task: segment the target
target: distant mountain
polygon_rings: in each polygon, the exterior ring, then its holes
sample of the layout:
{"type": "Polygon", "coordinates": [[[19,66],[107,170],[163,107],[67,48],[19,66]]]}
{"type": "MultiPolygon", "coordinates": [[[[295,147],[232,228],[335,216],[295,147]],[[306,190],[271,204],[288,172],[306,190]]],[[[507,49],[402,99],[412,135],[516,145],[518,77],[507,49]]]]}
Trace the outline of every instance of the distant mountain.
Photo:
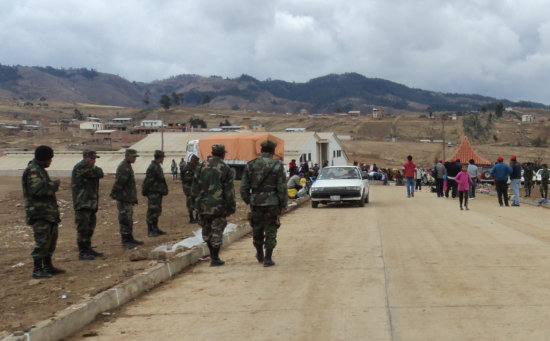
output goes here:
{"type": "MultiPolygon", "coordinates": [[[[48,100],[72,102],[83,102],[109,105],[132,106],[144,106],[147,100],[151,106],[158,106],[160,97],[164,94],[177,94],[183,96],[182,105],[189,106],[206,106],[212,108],[228,108],[270,112],[297,112],[304,108],[313,113],[322,113],[345,112],[352,110],[368,112],[374,107],[383,107],[411,111],[462,111],[479,110],[482,106],[501,101],[494,98],[472,94],[450,94],[416,89],[386,80],[374,78],[368,78],[356,73],[333,74],[313,79],[305,83],[298,83],[275,80],[260,81],[247,75],[232,79],[215,76],[205,77],[194,75],[181,75],[150,83],[132,82],[115,75],[98,72],[92,69],[59,69],[47,67],[6,66],[0,64],[0,98],[12,98],[28,100],[37,100],[41,98],[48,100]]],[[[543,104],[531,102],[514,102],[502,100],[505,106],[517,106],[539,108],[548,108],[543,104]]]]}

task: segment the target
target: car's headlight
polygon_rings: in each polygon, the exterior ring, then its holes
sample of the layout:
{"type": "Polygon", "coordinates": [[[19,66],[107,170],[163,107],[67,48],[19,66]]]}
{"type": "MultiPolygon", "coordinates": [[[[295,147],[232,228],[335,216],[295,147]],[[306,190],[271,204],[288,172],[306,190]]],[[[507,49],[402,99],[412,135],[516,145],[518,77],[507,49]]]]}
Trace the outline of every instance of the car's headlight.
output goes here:
{"type": "Polygon", "coordinates": [[[346,190],[351,190],[360,191],[361,189],[361,187],[359,186],[350,186],[346,187],[346,190]]]}
{"type": "Polygon", "coordinates": [[[321,188],[316,187],[312,187],[311,190],[311,192],[316,192],[321,190],[321,188]]]}

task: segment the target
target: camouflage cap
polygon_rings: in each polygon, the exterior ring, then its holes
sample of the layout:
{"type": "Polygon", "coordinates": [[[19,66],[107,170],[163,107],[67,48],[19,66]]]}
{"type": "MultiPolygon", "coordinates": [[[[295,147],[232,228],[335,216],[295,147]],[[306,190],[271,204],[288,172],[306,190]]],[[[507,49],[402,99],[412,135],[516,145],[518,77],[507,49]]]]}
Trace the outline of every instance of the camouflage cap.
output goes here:
{"type": "Polygon", "coordinates": [[[274,150],[276,148],[277,144],[275,141],[267,140],[266,140],[261,143],[261,147],[266,148],[272,149],[274,150]]]}
{"type": "Polygon", "coordinates": [[[155,160],[157,158],[164,157],[165,155],[165,153],[161,150],[155,150],[154,155],[155,160]]]}
{"type": "Polygon", "coordinates": [[[212,147],[212,153],[219,154],[228,152],[225,150],[225,146],[222,144],[214,144],[212,147]]]}
{"type": "Polygon", "coordinates": [[[96,154],[96,151],[90,150],[84,150],[83,153],[83,157],[89,157],[93,159],[97,158],[101,158],[96,154]]]}
{"type": "Polygon", "coordinates": [[[138,155],[136,150],[134,149],[127,149],[125,153],[126,156],[130,156],[139,157],[139,155],[138,155]]]}

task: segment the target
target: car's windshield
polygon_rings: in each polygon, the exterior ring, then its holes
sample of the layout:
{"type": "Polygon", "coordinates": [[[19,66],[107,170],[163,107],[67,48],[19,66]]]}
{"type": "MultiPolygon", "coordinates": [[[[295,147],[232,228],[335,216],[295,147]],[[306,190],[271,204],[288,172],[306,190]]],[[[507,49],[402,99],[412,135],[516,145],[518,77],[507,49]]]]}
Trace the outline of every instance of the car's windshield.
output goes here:
{"type": "Polygon", "coordinates": [[[360,174],[356,168],[346,167],[334,167],[328,168],[328,167],[322,169],[320,174],[317,179],[329,180],[334,179],[360,179],[360,174]]]}

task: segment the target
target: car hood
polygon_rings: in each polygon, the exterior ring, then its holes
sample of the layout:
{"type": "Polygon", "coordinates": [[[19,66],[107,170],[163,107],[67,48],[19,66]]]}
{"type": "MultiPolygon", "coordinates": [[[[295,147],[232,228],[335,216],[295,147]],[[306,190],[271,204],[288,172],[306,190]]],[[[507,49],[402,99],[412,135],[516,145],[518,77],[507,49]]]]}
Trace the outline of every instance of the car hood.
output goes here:
{"type": "Polygon", "coordinates": [[[363,185],[362,184],[362,180],[358,179],[332,179],[330,180],[317,180],[313,183],[312,187],[320,187],[324,188],[335,187],[359,186],[363,185]]]}

